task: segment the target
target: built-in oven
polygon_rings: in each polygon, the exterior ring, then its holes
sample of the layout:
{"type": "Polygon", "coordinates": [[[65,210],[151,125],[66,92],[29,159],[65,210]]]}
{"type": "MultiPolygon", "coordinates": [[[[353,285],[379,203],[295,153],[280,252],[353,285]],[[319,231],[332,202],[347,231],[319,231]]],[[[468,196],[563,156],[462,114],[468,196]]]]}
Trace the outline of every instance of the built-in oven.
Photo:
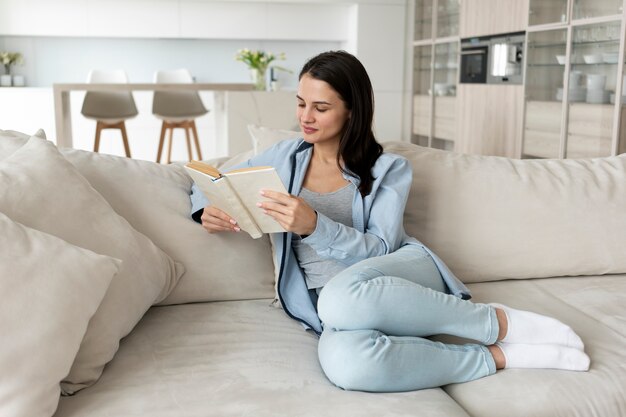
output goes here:
{"type": "Polygon", "coordinates": [[[463,40],[461,46],[460,83],[486,83],[487,79],[488,59],[489,46],[488,41],[482,40],[478,38],[471,38],[473,39],[463,40]]]}
{"type": "Polygon", "coordinates": [[[474,38],[461,39],[461,58],[460,83],[521,84],[523,80],[523,54],[525,35],[524,31],[515,33],[474,38]]]}

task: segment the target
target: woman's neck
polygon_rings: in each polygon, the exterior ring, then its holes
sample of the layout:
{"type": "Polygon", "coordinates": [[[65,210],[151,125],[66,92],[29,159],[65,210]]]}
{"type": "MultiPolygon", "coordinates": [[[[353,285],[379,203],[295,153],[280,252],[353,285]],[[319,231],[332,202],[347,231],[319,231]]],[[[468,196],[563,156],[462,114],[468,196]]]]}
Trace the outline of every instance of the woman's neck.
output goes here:
{"type": "Polygon", "coordinates": [[[318,162],[320,162],[325,165],[332,164],[336,164],[339,151],[339,143],[315,143],[313,147],[313,152],[312,157],[318,162]]]}

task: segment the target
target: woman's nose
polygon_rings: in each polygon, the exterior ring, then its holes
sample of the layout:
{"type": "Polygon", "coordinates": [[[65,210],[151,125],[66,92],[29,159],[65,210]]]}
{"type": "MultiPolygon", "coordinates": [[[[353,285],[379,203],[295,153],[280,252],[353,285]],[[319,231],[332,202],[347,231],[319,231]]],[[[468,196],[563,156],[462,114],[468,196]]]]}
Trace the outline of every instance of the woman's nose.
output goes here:
{"type": "Polygon", "coordinates": [[[305,107],[305,108],[302,109],[301,112],[300,118],[302,121],[309,122],[313,121],[313,118],[311,109],[305,107]]]}

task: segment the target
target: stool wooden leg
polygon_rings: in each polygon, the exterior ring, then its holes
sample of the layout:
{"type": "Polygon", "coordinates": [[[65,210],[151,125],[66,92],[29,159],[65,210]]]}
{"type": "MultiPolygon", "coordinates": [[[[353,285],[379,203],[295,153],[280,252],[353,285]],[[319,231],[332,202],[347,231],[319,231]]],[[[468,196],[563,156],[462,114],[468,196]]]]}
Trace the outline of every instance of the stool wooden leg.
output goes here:
{"type": "Polygon", "coordinates": [[[182,126],[185,132],[186,141],[188,153],[188,158],[190,162],[193,158],[191,145],[190,134],[189,129],[190,131],[190,127],[187,121],[182,126]]]}
{"type": "Polygon", "coordinates": [[[170,164],[171,162],[171,153],[173,138],[173,132],[174,128],[173,126],[169,126],[169,136],[168,134],[169,140],[168,149],[167,164],[170,164]]]}
{"type": "Polygon", "coordinates": [[[96,127],[96,133],[94,145],[94,152],[98,152],[99,151],[99,147],[101,134],[103,127],[102,123],[98,121],[96,127]]]}
{"type": "Polygon", "coordinates": [[[198,135],[196,127],[195,120],[191,120],[191,128],[193,133],[196,150],[198,156],[198,160],[202,160],[202,155],[198,137],[198,135]]]}
{"type": "Polygon", "coordinates": [[[158,163],[160,163],[161,159],[163,146],[165,138],[166,128],[166,122],[163,122],[162,125],[160,137],[159,141],[158,150],[156,161],[158,163]]]}
{"type": "Polygon", "coordinates": [[[125,126],[125,122],[121,122],[120,124],[120,128],[122,135],[123,142],[125,151],[126,157],[131,158],[131,155],[128,140],[127,134],[125,126]]]}

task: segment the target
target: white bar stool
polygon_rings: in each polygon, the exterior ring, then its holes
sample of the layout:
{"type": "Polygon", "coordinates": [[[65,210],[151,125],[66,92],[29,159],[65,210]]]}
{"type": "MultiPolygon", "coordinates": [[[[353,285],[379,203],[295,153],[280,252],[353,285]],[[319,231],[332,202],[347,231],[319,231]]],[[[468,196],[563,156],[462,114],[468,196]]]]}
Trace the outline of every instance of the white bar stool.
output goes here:
{"type": "MultiPolygon", "coordinates": [[[[166,133],[169,129],[169,141],[168,148],[167,163],[171,163],[171,153],[173,134],[174,128],[183,128],[185,132],[189,160],[193,159],[192,149],[189,130],[193,133],[196,151],[199,161],[202,157],[195,121],[195,118],[199,117],[208,113],[197,91],[155,91],[153,101],[153,114],[163,121],[157,155],[156,162],[160,162],[166,133]]],[[[157,71],[155,74],[155,83],[193,83],[193,79],[190,73],[187,69],[176,69],[178,70],[157,71]]]]}
{"type": "MultiPolygon", "coordinates": [[[[122,136],[126,156],[130,158],[131,154],[125,125],[125,121],[138,115],[138,113],[133,96],[131,92],[107,92],[91,91],[86,93],[81,111],[82,115],[89,119],[96,120],[96,132],[94,146],[94,152],[99,152],[100,139],[102,130],[107,129],[120,129],[122,136]]],[[[128,83],[128,79],[124,70],[91,70],[88,76],[87,83],[128,83]]]]}

